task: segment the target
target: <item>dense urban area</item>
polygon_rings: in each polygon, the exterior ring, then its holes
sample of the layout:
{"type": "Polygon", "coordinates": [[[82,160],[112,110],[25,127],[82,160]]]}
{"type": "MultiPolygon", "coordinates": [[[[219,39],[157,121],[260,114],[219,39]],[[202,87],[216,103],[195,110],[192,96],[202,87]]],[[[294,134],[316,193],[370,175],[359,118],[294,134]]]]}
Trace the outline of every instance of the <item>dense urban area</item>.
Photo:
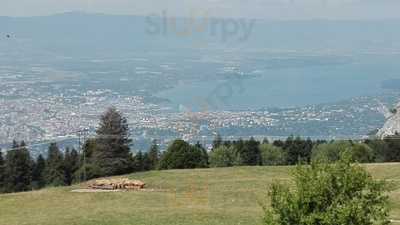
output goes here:
{"type": "Polygon", "coordinates": [[[396,102],[396,95],[385,95],[377,97],[361,97],[346,101],[334,103],[282,109],[269,109],[249,111],[189,111],[176,111],[166,105],[148,102],[143,96],[135,96],[121,95],[112,90],[102,89],[82,93],[76,89],[63,90],[56,94],[49,92],[38,92],[39,86],[32,86],[28,83],[20,82],[6,82],[8,77],[0,77],[2,89],[0,103],[0,136],[1,144],[11,143],[13,139],[25,140],[27,142],[37,142],[49,140],[57,141],[76,138],[81,130],[86,130],[89,136],[94,134],[100,114],[109,106],[115,106],[129,118],[132,138],[147,140],[158,139],[167,142],[176,138],[182,138],[189,141],[201,140],[209,142],[216,133],[233,138],[256,136],[284,137],[292,134],[296,134],[313,138],[360,138],[365,137],[382,126],[386,118],[390,113],[390,107],[396,102]]]}

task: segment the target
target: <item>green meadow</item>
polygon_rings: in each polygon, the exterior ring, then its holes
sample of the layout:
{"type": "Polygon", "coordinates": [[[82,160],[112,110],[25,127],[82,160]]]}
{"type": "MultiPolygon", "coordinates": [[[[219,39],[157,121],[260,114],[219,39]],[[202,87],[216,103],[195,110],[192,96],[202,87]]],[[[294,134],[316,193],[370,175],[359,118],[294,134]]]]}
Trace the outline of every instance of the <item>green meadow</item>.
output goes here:
{"type": "MultiPolygon", "coordinates": [[[[274,182],[291,182],[290,174],[293,167],[236,167],[230,168],[183,170],[155,171],[132,174],[125,176],[134,179],[139,179],[145,182],[147,187],[145,191],[83,193],[71,191],[85,187],[84,184],[76,185],[71,187],[49,188],[37,191],[23,193],[0,195],[0,225],[240,225],[255,225],[262,224],[263,213],[262,204],[268,204],[267,189],[274,182]]],[[[395,190],[390,195],[391,219],[394,220],[393,224],[400,224],[400,164],[367,164],[365,168],[377,179],[385,179],[394,183],[395,190]]]]}

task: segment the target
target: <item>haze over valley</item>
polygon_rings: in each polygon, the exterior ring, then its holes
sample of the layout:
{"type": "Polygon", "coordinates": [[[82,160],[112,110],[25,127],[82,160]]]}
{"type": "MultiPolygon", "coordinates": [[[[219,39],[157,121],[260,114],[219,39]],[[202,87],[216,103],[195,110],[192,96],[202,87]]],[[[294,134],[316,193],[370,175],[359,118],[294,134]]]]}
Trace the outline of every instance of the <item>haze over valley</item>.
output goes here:
{"type": "Polygon", "coordinates": [[[115,106],[123,112],[130,121],[131,135],[136,141],[136,147],[145,149],[152,139],[159,139],[163,144],[176,138],[183,138],[190,141],[209,141],[218,133],[231,138],[256,136],[285,137],[292,134],[315,138],[361,138],[382,127],[391,110],[397,103],[400,92],[400,65],[398,61],[400,54],[400,20],[356,21],[305,20],[299,21],[232,20],[214,18],[217,25],[208,24],[199,30],[197,26],[187,26],[187,20],[199,24],[202,19],[184,18],[175,19],[175,29],[169,25],[171,18],[164,18],[162,12],[153,16],[115,16],[100,14],[68,13],[49,16],[22,18],[0,17],[0,144],[6,145],[16,138],[30,142],[75,139],[79,130],[88,130],[90,136],[95,130],[99,115],[109,106],[115,106]]]}

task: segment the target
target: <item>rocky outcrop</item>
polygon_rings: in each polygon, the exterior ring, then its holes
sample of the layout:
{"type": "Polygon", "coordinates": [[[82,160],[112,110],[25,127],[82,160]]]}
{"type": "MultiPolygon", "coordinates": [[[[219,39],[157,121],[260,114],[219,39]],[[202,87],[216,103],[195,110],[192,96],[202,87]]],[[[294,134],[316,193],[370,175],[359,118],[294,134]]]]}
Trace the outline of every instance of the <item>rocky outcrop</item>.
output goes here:
{"type": "Polygon", "coordinates": [[[387,136],[393,135],[396,133],[400,133],[400,105],[397,105],[395,112],[389,117],[382,128],[378,131],[377,135],[379,138],[383,138],[387,136]]]}

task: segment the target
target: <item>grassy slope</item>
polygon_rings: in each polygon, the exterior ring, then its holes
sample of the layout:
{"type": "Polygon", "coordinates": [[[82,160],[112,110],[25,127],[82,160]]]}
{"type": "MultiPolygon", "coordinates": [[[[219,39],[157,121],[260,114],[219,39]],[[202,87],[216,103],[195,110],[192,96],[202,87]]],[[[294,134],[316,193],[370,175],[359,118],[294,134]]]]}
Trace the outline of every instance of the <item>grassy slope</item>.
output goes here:
{"type": "MultiPolygon", "coordinates": [[[[254,225],[260,224],[263,214],[258,201],[265,201],[267,186],[274,180],[289,181],[289,167],[240,167],[233,168],[190,170],[156,171],[129,175],[130,178],[140,179],[146,182],[149,188],[155,190],[146,192],[87,193],[73,193],[69,192],[77,187],[52,188],[33,192],[4,195],[0,195],[0,225],[112,225],[188,225],[207,225],[233,225],[237,224],[254,225]]],[[[400,164],[376,164],[366,166],[375,177],[395,180],[399,189],[400,185],[400,164]]],[[[400,189],[391,193],[392,219],[400,220],[400,189]]]]}

